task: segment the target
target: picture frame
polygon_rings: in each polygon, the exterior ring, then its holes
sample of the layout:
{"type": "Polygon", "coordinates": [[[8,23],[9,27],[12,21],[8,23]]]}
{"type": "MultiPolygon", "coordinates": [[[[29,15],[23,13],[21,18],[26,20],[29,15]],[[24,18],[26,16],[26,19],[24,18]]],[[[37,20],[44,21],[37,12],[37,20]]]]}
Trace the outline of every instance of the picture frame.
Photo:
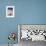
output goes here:
{"type": "Polygon", "coordinates": [[[15,6],[6,6],[6,16],[7,18],[11,18],[15,17],[15,6]]]}

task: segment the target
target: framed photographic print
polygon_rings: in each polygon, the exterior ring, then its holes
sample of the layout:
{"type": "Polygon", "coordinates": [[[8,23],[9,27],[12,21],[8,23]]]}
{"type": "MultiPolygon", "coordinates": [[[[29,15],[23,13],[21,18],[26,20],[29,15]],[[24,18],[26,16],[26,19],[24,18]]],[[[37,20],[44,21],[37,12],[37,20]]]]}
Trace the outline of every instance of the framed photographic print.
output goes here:
{"type": "Polygon", "coordinates": [[[15,17],[15,6],[6,6],[6,16],[7,18],[11,18],[15,17]]]}

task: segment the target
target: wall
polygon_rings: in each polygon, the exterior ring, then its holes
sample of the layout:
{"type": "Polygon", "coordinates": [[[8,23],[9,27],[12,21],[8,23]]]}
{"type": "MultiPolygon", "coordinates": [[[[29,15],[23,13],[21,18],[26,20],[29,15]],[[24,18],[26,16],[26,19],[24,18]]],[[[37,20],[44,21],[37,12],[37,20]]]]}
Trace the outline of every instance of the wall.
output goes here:
{"type": "Polygon", "coordinates": [[[46,0],[18,0],[16,1],[16,14],[18,15],[20,21],[19,23],[21,23],[21,24],[46,24],[46,0]],[[17,13],[18,13],[18,14],[17,13]]]}
{"type": "MultiPolygon", "coordinates": [[[[17,34],[17,21],[16,17],[14,18],[6,18],[6,6],[11,5],[15,6],[16,5],[16,1],[14,0],[10,1],[12,0],[7,1],[9,0],[0,0],[0,44],[5,44],[6,42],[6,45],[9,41],[8,38],[8,34],[11,32],[16,32],[16,36],[17,34]]],[[[17,41],[18,43],[17,38],[15,42],[17,43],[17,41]]]]}
{"type": "MultiPolygon", "coordinates": [[[[5,44],[6,43],[7,45],[8,41],[7,37],[10,31],[11,32],[16,32],[16,35],[18,31],[17,28],[17,24],[46,24],[46,0],[8,0],[10,1],[6,0],[0,0],[0,44],[3,43],[5,44]],[[8,5],[14,5],[15,7],[16,12],[14,13],[16,13],[15,18],[8,18],[4,17],[6,16],[6,9],[4,8],[8,5]]],[[[17,44],[17,39],[16,42],[17,44]]]]}

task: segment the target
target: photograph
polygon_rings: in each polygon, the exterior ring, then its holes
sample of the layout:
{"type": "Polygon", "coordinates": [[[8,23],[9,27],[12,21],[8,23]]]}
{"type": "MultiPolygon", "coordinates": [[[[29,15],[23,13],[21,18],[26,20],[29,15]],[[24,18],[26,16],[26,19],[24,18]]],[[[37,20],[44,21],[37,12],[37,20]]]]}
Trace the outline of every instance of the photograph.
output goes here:
{"type": "Polygon", "coordinates": [[[10,18],[8,17],[12,18],[10,17],[15,17],[15,13],[14,9],[15,11],[15,6],[6,6],[6,17],[10,18]]]}

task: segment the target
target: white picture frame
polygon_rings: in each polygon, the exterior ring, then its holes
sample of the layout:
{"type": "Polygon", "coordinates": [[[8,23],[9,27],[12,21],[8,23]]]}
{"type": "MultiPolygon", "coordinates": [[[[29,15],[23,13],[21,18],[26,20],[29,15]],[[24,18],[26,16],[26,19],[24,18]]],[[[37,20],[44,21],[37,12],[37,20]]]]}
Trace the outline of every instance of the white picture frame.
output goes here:
{"type": "Polygon", "coordinates": [[[11,18],[15,17],[15,6],[6,6],[6,16],[7,18],[11,18]]]}

